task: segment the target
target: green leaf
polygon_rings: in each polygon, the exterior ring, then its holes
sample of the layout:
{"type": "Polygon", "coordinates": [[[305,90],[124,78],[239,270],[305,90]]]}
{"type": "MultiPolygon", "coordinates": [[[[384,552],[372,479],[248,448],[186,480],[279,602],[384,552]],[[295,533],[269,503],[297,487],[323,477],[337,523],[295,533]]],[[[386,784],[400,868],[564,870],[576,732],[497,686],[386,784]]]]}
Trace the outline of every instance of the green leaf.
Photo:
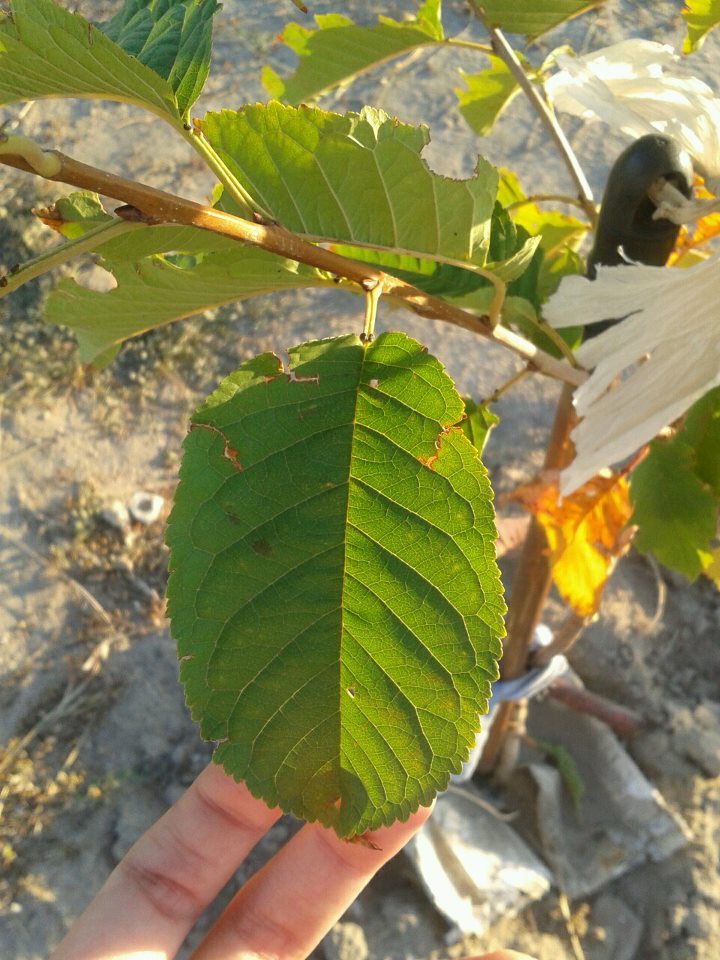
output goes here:
{"type": "Polygon", "coordinates": [[[117,219],[106,212],[97,193],[86,191],[79,191],[60,198],[50,207],[42,211],[38,211],[39,218],[47,225],[51,227],[67,239],[71,240],[82,236],[99,226],[110,223],[117,219]]]}
{"type": "MultiPolygon", "coordinates": [[[[543,303],[556,291],[563,277],[573,275],[584,275],[586,267],[584,260],[570,246],[564,246],[552,256],[545,256],[540,271],[538,281],[538,291],[540,298],[543,303]]],[[[572,328],[568,327],[558,331],[568,343],[580,344],[583,327],[579,326],[572,328]],[[572,331],[570,339],[564,336],[563,332],[572,331]]]]}
{"type": "Polygon", "coordinates": [[[580,811],[585,790],[585,783],[573,756],[563,745],[533,737],[532,745],[544,753],[555,766],[570,797],[573,807],[576,812],[580,811]]]}
{"type": "MultiPolygon", "coordinates": [[[[427,129],[403,124],[378,110],[366,108],[360,113],[336,114],[309,107],[292,108],[273,102],[267,105],[247,106],[236,112],[209,113],[201,123],[204,135],[245,188],[286,228],[312,238],[374,246],[414,255],[437,254],[452,259],[485,263],[497,181],[496,171],[487,161],[479,157],[474,178],[458,181],[433,173],[420,155],[429,140],[427,129]]],[[[224,195],[220,205],[230,212],[240,212],[224,195]]]]}
{"type": "Polygon", "coordinates": [[[690,408],[683,427],[679,434],[679,438],[693,448],[695,472],[699,479],[711,487],[716,496],[720,497],[720,388],[716,388],[704,396],[690,408]]]}
{"type": "Polygon", "coordinates": [[[485,18],[489,25],[498,27],[508,33],[525,35],[529,39],[534,39],[563,22],[600,5],[605,0],[514,0],[510,3],[506,0],[483,0],[482,6],[485,12],[485,18]]]}
{"type": "Polygon", "coordinates": [[[720,23],[720,0],[685,0],[685,9],[681,12],[687,26],[687,34],[683,41],[682,52],[688,54],[700,48],[707,33],[720,23]]]}
{"type": "Polygon", "coordinates": [[[466,85],[466,89],[457,88],[455,92],[458,98],[460,112],[473,130],[480,136],[487,136],[502,112],[520,91],[519,85],[502,59],[493,55],[487,55],[491,65],[490,68],[475,74],[468,74],[461,70],[460,73],[466,85]]]}
{"type": "Polygon", "coordinates": [[[180,126],[182,118],[172,87],[166,80],[124,51],[88,21],[59,7],[50,0],[11,0],[11,15],[0,14],[0,104],[54,97],[77,97],[106,99],[131,103],[145,108],[180,126]]]}
{"type": "Polygon", "coordinates": [[[463,398],[465,407],[465,418],[461,421],[460,426],[469,440],[481,456],[491,431],[501,420],[487,405],[478,405],[471,397],[463,398]]]}
{"type": "Polygon", "coordinates": [[[125,4],[112,19],[96,25],[121,48],[147,66],[169,83],[175,95],[183,118],[187,118],[190,108],[200,94],[208,74],[212,50],[212,17],[221,8],[217,0],[126,0],[125,4]]]}
{"type": "Polygon", "coordinates": [[[46,321],[70,327],[77,334],[82,362],[95,362],[125,340],[157,326],[231,302],[280,289],[329,284],[317,271],[221,236],[190,227],[137,225],[137,229],[102,246],[102,266],[113,274],[117,286],[107,292],[90,290],[69,279],[62,280],[48,298],[45,314],[46,321]]]}
{"type": "Polygon", "coordinates": [[[386,61],[420,47],[442,43],[443,33],[440,18],[440,0],[425,0],[414,20],[400,22],[381,16],[376,25],[368,27],[357,26],[346,16],[339,14],[318,15],[314,18],[318,28],[313,30],[294,23],[287,25],[280,38],[299,58],[300,62],[293,76],[283,81],[270,67],[265,66],[260,79],[271,97],[293,104],[314,100],[331,89],[351,81],[360,74],[386,61]]]}
{"type": "Polygon", "coordinates": [[[692,581],[704,570],[710,549],[710,543],[716,534],[717,518],[717,505],[711,493],[694,472],[694,452],[690,446],[677,437],[668,442],[652,441],[647,457],[632,471],[630,478],[630,494],[634,507],[632,522],[639,528],[633,544],[642,552],[652,552],[659,561],[692,581]]]}
{"type": "Polygon", "coordinates": [[[267,803],[335,828],[339,836],[351,836],[404,818],[442,789],[467,756],[496,671],[504,609],[493,547],[495,532],[490,486],[476,452],[456,424],[464,406],[439,362],[403,333],[388,333],[364,347],[354,335],[305,344],[290,350],[290,371],[271,353],[252,359],[227,378],[192,418],[167,536],[170,549],[169,609],[188,703],[205,739],[221,741],[214,759],[267,803]]]}

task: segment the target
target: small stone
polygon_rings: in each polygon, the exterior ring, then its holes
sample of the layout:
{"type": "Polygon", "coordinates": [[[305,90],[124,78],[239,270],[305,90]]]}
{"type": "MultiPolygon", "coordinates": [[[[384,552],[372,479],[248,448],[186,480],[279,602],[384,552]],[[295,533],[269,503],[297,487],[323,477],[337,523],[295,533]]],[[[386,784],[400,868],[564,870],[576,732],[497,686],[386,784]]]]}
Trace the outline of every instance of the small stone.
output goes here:
{"type": "Polygon", "coordinates": [[[675,724],[677,731],[673,739],[677,750],[685,755],[710,777],[720,777],[720,722],[710,700],[695,708],[692,714],[687,711],[679,718],[680,722],[675,724]]]}
{"type": "Polygon", "coordinates": [[[634,958],[642,937],[643,925],[640,919],[618,898],[607,892],[600,896],[593,906],[590,923],[593,937],[583,943],[587,960],[630,960],[634,958]]]}
{"type": "Polygon", "coordinates": [[[142,491],[137,491],[131,498],[129,504],[129,512],[134,520],[145,525],[150,525],[158,519],[162,510],[165,501],[162,496],[142,491]]]}
{"type": "Polygon", "coordinates": [[[326,960],[366,960],[369,955],[368,947],[363,929],[358,924],[350,922],[338,922],[322,942],[323,949],[326,960]]]}
{"type": "Polygon", "coordinates": [[[130,515],[126,506],[120,500],[114,500],[109,506],[101,510],[98,515],[99,519],[107,525],[123,534],[129,529],[130,523],[130,515]]]}

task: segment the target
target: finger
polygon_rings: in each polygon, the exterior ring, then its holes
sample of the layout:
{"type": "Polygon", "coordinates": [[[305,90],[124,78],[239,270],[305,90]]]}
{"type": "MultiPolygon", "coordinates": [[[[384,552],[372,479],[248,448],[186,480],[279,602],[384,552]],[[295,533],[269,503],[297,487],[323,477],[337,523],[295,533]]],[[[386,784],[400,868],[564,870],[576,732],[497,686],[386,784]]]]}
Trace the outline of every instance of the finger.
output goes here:
{"type": "Polygon", "coordinates": [[[131,849],[50,960],[111,960],[142,956],[143,960],[163,960],[173,956],[202,911],[221,889],[247,854],[280,815],[280,810],[271,810],[252,796],[244,785],[237,784],[216,765],[210,764],[181,798],[131,849]]]}
{"type": "Polygon", "coordinates": [[[338,839],[333,832],[316,824],[305,825],[235,896],[193,956],[191,960],[218,960],[281,957],[285,960],[304,960],[373,876],[409,839],[429,816],[431,808],[422,808],[406,822],[376,831],[368,837],[369,843],[352,843],[338,839]]]}

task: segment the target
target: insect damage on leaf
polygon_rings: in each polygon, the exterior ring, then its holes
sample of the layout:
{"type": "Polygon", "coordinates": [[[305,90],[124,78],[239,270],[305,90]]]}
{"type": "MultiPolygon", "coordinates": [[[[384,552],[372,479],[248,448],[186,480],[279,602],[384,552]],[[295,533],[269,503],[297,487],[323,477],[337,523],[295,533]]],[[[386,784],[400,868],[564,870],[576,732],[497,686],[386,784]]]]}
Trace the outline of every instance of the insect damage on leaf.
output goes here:
{"type": "Polygon", "coordinates": [[[496,536],[490,486],[476,452],[457,424],[464,412],[463,403],[439,362],[403,333],[383,333],[369,345],[352,335],[291,348],[288,372],[271,353],[252,359],[230,375],[195,413],[185,444],[180,483],[168,527],[170,559],[169,609],[188,703],[204,737],[219,742],[215,760],[265,802],[333,827],[341,837],[355,836],[407,817],[444,787],[467,757],[497,671],[504,604],[492,547],[496,536]]]}

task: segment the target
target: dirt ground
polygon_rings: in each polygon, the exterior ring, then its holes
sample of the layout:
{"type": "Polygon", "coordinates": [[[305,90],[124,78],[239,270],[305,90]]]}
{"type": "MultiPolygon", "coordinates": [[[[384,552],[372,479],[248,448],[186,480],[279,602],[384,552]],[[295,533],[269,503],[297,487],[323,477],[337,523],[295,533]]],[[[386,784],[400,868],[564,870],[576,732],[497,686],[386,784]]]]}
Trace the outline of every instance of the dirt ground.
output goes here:
{"type": "MultiPolygon", "coordinates": [[[[211,756],[184,709],[172,642],[163,615],[166,553],[163,532],[189,412],[223,375],[252,354],[359,327],[361,301],[332,292],[285,294],[253,301],[154,332],[127,345],[110,369],[90,376],[78,366],[72,338],[38,322],[48,281],[29,285],[1,303],[0,356],[0,909],[0,957],[21,960],[44,959],[134,840],[189,784],[211,756]],[[140,492],[164,498],[157,519],[147,525],[126,521],[125,506],[140,492]]],[[[544,960],[585,957],[594,960],[716,960],[720,946],[720,596],[708,582],[689,585],[634,554],[621,564],[607,590],[599,619],[586,631],[571,659],[588,687],[638,711],[644,726],[626,749],[687,828],[687,843],[669,858],[642,863],[596,892],[565,905],[557,884],[543,900],[496,924],[481,939],[450,944],[448,925],[432,908],[407,860],[401,857],[384,870],[315,953],[327,960],[428,960],[508,945],[544,960]]],[[[432,167],[451,176],[469,175],[477,152],[516,170],[528,193],[569,189],[532,113],[521,103],[487,141],[478,142],[453,108],[456,58],[438,54],[400,63],[387,80],[376,74],[329,103],[335,109],[357,109],[364,102],[379,104],[407,121],[429,123],[434,136],[427,155],[432,167]]],[[[54,102],[35,105],[23,121],[23,133],[77,157],[197,199],[205,197],[211,182],[184,144],[167,144],[160,126],[129,106],[54,102]]],[[[217,69],[196,112],[262,98],[258,77],[261,64],[289,62],[272,38],[295,12],[288,0],[226,0],[216,36],[217,69]]],[[[486,455],[496,491],[506,490],[537,468],[558,390],[553,382],[529,377],[497,404],[501,420],[486,455]]],[[[405,329],[441,358],[464,393],[486,397],[519,366],[512,356],[463,332],[386,310],[380,324],[405,329]]],[[[677,39],[679,3],[611,3],[572,26],[575,49],[591,49],[630,34],[677,39]]],[[[0,264],[3,272],[49,242],[29,210],[50,201],[58,191],[3,168],[0,264]]],[[[598,128],[568,125],[597,193],[622,142],[598,128]]],[[[285,817],[227,886],[217,909],[297,826],[285,817]]],[[[413,2],[344,2],[336,7],[368,23],[378,12],[398,17],[415,9],[413,2]]],[[[98,20],[118,7],[116,0],[85,0],[71,5],[98,20]]],[[[697,70],[711,77],[720,49],[711,37],[697,70]]],[[[446,4],[451,32],[470,23],[461,2],[446,4]]],[[[86,283],[98,282],[98,267],[83,266],[86,283]]],[[[183,957],[206,928],[209,917],[194,931],[183,957]]],[[[335,5],[313,1],[313,12],[328,12],[335,5]]]]}

